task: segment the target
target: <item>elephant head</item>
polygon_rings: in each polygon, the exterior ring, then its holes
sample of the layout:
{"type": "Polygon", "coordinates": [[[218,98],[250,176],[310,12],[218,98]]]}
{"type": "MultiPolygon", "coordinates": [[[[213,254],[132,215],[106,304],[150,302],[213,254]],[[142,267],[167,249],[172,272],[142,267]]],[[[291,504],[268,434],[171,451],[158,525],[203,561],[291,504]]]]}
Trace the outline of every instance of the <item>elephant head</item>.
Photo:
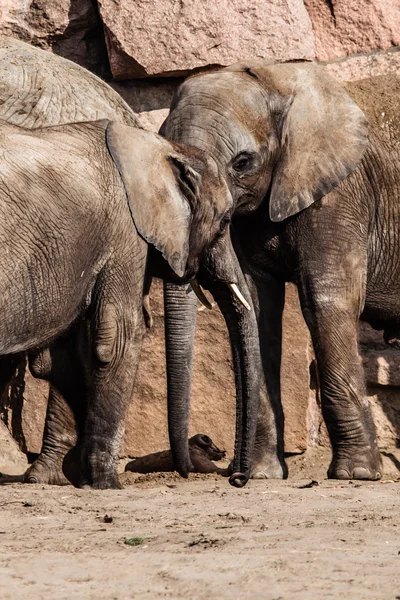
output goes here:
{"type": "MultiPolygon", "coordinates": [[[[170,114],[159,130],[167,139],[197,147],[214,159],[224,176],[233,198],[233,210],[238,216],[255,210],[266,202],[271,222],[277,222],[293,216],[325,195],[358,166],[367,144],[368,135],[366,120],[362,112],[341,87],[326,74],[323,68],[304,62],[273,64],[261,61],[235,65],[217,72],[196,75],[186,80],[179,88],[172,102],[170,114]]],[[[237,394],[243,406],[256,389],[254,371],[260,363],[257,349],[258,335],[239,313],[240,307],[233,298],[223,294],[218,279],[219,257],[213,256],[212,251],[203,255],[210,290],[218,301],[229,327],[235,366],[237,394]]],[[[176,421],[170,421],[171,448],[180,473],[188,455],[184,448],[187,432],[190,386],[190,370],[186,369],[184,377],[169,379],[169,405],[177,416],[176,421]]],[[[179,372],[179,364],[189,364],[193,347],[187,342],[185,354],[177,352],[177,340],[170,327],[167,331],[167,360],[173,364],[175,372],[179,372]]],[[[177,285],[166,288],[165,308],[167,323],[179,293],[177,285]]],[[[186,330],[181,334],[193,340],[194,317],[187,305],[186,313],[180,315],[181,322],[186,324],[186,330]]],[[[236,261],[237,278],[246,290],[239,265],[236,261]]],[[[242,441],[237,439],[235,456],[242,451],[242,441]]],[[[239,467],[235,457],[233,470],[239,467]]]]}
{"type": "Polygon", "coordinates": [[[219,173],[215,161],[211,158],[207,158],[201,151],[170,142],[156,134],[114,122],[110,122],[107,127],[106,136],[108,149],[119,171],[126,190],[130,211],[138,233],[161,253],[176,276],[185,280],[191,279],[197,273],[200,254],[213,242],[226,236],[233,203],[226,183],[219,173]]]}
{"type": "Polygon", "coordinates": [[[281,221],[301,211],[336,187],[359,164],[367,143],[367,124],[363,113],[341,86],[325,73],[324,69],[312,63],[292,63],[270,64],[254,61],[247,64],[234,65],[219,72],[193,76],[181,85],[172,102],[170,114],[162,126],[160,133],[170,139],[198,147],[214,158],[223,170],[234,200],[236,212],[244,212],[255,209],[264,199],[268,199],[271,221],[281,221]]]}

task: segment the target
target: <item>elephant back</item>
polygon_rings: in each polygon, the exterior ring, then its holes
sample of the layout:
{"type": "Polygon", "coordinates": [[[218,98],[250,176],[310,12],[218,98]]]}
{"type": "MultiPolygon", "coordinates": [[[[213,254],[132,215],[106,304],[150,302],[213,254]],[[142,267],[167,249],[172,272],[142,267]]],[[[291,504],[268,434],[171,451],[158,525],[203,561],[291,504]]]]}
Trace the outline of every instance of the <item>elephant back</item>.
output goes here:
{"type": "Polygon", "coordinates": [[[142,128],[137,118],[126,102],[105,82],[82,67],[64,58],[12,38],[1,38],[0,43],[0,118],[9,122],[29,129],[73,122],[87,121],[107,118],[129,125],[142,128]]]}

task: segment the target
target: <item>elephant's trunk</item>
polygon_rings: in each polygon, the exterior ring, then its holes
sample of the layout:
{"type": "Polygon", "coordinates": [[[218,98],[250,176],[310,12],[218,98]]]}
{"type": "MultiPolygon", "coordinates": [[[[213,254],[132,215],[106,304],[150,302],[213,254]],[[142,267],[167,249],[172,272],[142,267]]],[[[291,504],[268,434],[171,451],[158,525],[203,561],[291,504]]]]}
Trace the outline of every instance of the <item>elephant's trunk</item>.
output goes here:
{"type": "Polygon", "coordinates": [[[260,363],[257,326],[255,314],[243,275],[239,275],[239,287],[250,305],[252,310],[247,310],[228,286],[221,284],[209,287],[220,308],[228,327],[234,364],[236,389],[236,429],[235,448],[232,473],[229,482],[236,487],[243,487],[247,482],[250,476],[251,462],[254,446],[256,431],[260,382],[260,363]]]}
{"type": "Polygon", "coordinates": [[[164,282],[165,341],[166,347],[167,380],[168,392],[168,422],[170,445],[175,468],[182,477],[187,478],[189,473],[193,468],[190,457],[188,443],[191,380],[194,338],[196,321],[197,299],[190,285],[180,285],[164,282]]]}
{"type": "MultiPolygon", "coordinates": [[[[204,264],[203,277],[206,285],[213,295],[225,319],[229,332],[234,363],[237,401],[235,455],[230,483],[238,487],[244,486],[250,476],[251,462],[255,439],[261,371],[257,323],[250,295],[242,272],[230,242],[230,237],[212,250],[204,264]],[[227,286],[228,282],[236,283],[244,297],[240,301],[234,286],[227,286]],[[250,311],[243,304],[243,300],[249,304],[250,311]]],[[[185,286],[166,283],[164,287],[168,392],[168,417],[171,448],[176,470],[185,478],[192,467],[187,443],[190,405],[190,392],[196,309],[196,296],[185,286]]]]}

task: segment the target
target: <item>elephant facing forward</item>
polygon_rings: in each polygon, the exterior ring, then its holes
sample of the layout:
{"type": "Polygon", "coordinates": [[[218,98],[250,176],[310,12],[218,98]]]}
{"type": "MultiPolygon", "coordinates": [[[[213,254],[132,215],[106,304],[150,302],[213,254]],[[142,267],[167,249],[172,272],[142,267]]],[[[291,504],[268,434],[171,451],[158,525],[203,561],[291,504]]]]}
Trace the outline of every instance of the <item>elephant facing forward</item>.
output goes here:
{"type": "Polygon", "coordinates": [[[71,464],[77,459],[79,466],[72,478],[77,486],[89,485],[98,488],[117,487],[116,459],[126,405],[131,396],[143,330],[142,299],[148,244],[156,248],[158,275],[184,281],[197,273],[200,253],[217,238],[222,239],[226,233],[226,216],[232,207],[232,199],[214,164],[208,161],[197,151],[184,150],[154,134],[113,122],[103,121],[65,125],[30,131],[3,122],[0,127],[0,203],[1,207],[0,242],[3,257],[0,272],[0,356],[30,351],[34,371],[60,388],[72,405],[79,400],[78,444],[66,461],[66,472],[72,472],[71,464]]]}
{"type": "MultiPolygon", "coordinates": [[[[400,109],[400,84],[393,76],[346,84],[347,92],[319,66],[304,62],[273,64],[263,61],[251,61],[216,72],[192,76],[183,83],[174,97],[170,114],[160,130],[168,139],[197,146],[214,158],[225,178],[233,197],[232,239],[249,286],[258,321],[258,339],[247,338],[247,345],[259,344],[267,391],[259,413],[252,475],[256,477],[283,477],[287,472],[283,456],[283,414],[280,402],[280,380],[281,329],[285,281],[294,282],[298,287],[303,314],[311,334],[317,358],[323,415],[329,432],[334,455],[327,476],[342,479],[378,479],[381,475],[381,461],[357,343],[357,323],[360,318],[384,331],[387,342],[398,345],[400,318],[400,132],[398,116],[400,109]]],[[[188,370],[170,384],[170,404],[183,414],[189,409],[188,370]]],[[[186,421],[183,417],[172,436],[174,458],[184,472],[188,459],[186,421]]],[[[180,341],[175,336],[167,341],[167,359],[191,363],[192,347],[187,346],[186,356],[179,352],[180,341]]],[[[178,297],[188,302],[179,286],[167,284],[166,307],[178,297]]],[[[193,337],[194,320],[186,319],[187,329],[181,331],[182,338],[193,337]]],[[[207,286],[214,295],[216,285],[210,280],[207,286]]],[[[240,362],[235,363],[235,372],[240,372],[240,362]]]]}

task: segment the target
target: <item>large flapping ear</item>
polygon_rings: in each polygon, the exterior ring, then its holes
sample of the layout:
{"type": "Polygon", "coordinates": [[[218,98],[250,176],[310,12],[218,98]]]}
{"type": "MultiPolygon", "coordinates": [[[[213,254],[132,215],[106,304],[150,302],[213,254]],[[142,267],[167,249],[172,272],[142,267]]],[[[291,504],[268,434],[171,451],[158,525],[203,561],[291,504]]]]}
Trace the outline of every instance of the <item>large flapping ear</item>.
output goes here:
{"type": "Polygon", "coordinates": [[[338,83],[327,74],[324,68],[312,63],[291,63],[269,64],[260,62],[248,63],[244,68],[249,75],[257,78],[262,86],[269,92],[277,93],[287,98],[289,107],[282,123],[281,146],[281,155],[274,169],[270,197],[270,216],[273,221],[280,221],[299,212],[328,193],[358,166],[366,148],[368,137],[367,121],[362,111],[338,83]]]}
{"type": "Polygon", "coordinates": [[[180,153],[166,140],[156,134],[110,121],[106,134],[108,148],[122,178],[127,195],[130,209],[137,231],[149,243],[153,244],[161,253],[178,276],[183,277],[189,252],[189,235],[192,214],[188,198],[197,192],[200,176],[188,163],[187,157],[180,153]]]}

